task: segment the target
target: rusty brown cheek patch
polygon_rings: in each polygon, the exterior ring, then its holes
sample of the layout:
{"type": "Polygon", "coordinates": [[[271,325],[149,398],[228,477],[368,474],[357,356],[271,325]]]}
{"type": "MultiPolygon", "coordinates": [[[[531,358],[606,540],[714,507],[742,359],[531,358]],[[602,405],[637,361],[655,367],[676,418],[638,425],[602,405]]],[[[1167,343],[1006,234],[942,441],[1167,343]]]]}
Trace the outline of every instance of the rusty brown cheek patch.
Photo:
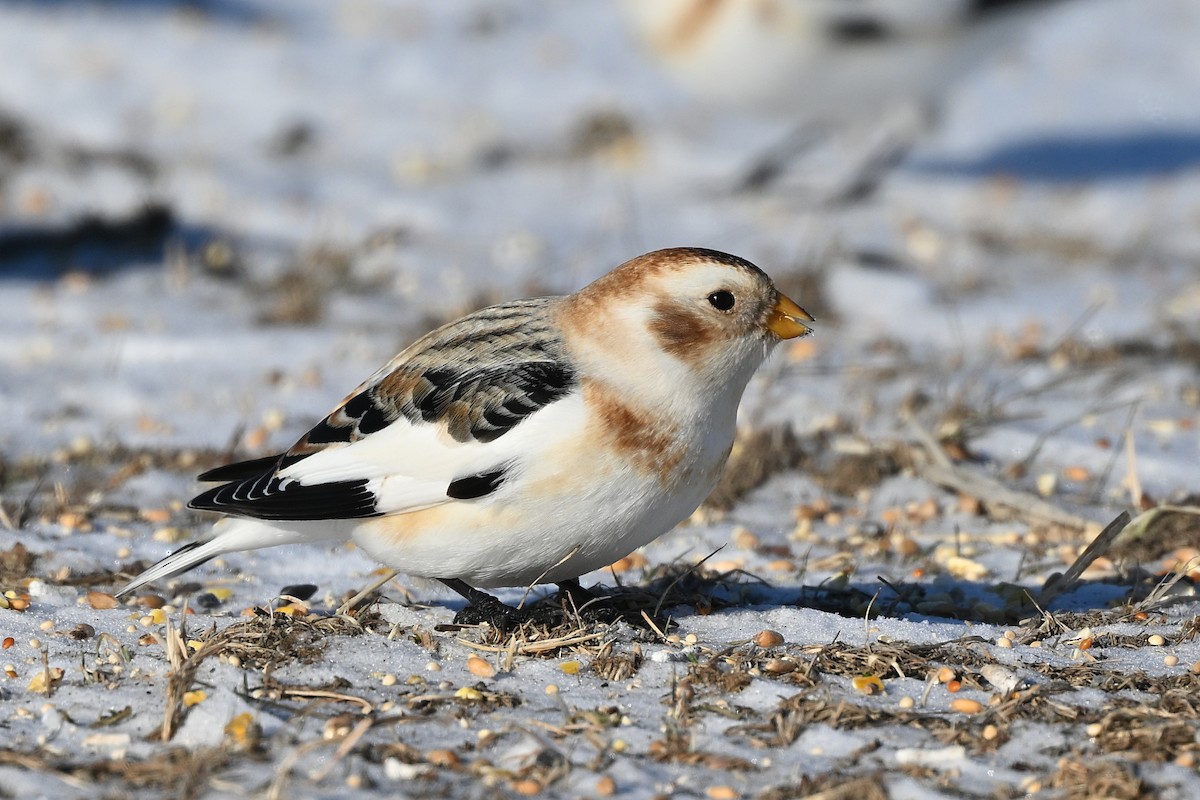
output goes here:
{"type": "Polygon", "coordinates": [[[594,382],[585,382],[583,386],[584,402],[595,416],[602,438],[612,450],[627,460],[640,472],[656,474],[664,485],[671,483],[683,454],[682,449],[676,438],[676,426],[667,424],[660,417],[643,412],[625,403],[610,389],[594,382]]]}
{"type": "Polygon", "coordinates": [[[671,303],[661,303],[656,306],[648,327],[662,349],[669,354],[685,362],[693,363],[706,357],[710,347],[720,336],[720,330],[708,319],[690,309],[671,303]]]}

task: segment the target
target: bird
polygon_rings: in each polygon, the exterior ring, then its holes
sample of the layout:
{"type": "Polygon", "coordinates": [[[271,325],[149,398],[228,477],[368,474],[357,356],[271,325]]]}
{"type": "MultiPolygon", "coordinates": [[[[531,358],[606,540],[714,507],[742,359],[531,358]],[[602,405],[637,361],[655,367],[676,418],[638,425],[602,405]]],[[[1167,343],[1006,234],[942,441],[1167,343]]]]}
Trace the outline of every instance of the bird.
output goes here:
{"type": "Polygon", "coordinates": [[[117,596],[183,572],[219,555],[285,544],[351,541],[369,556],[409,576],[435,579],[462,595],[479,617],[503,628],[519,620],[519,612],[482,589],[555,583],[573,599],[595,599],[576,579],[645,545],[689,517],[714,487],[733,445],[738,404],[752,375],[780,341],[811,334],[813,317],[777,289],[766,273],[746,259],[702,247],[660,249],[631,259],[571,295],[514,300],[478,310],[422,336],[367,379],[283,453],[218,467],[199,475],[200,480],[220,483],[190,500],[189,508],[223,513],[209,538],[185,545],[129,581],[117,596]]]}
{"type": "MultiPolygon", "coordinates": [[[[798,126],[786,139],[756,158],[739,181],[739,188],[756,189],[770,183],[796,155],[827,137],[829,131],[866,124],[879,127],[885,112],[914,111],[929,117],[950,86],[996,50],[1031,28],[1057,0],[716,0],[620,0],[623,17],[648,54],[692,94],[718,107],[790,119],[798,126]]],[[[910,141],[891,141],[877,153],[869,153],[853,181],[874,180],[890,159],[901,156],[910,141]]]]}

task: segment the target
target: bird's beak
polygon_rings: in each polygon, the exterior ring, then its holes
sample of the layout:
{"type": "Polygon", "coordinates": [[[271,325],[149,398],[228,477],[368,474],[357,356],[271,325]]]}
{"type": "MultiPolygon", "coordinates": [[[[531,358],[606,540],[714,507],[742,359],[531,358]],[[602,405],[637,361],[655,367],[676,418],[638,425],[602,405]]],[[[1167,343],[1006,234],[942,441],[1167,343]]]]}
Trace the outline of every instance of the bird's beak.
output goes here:
{"type": "Polygon", "coordinates": [[[767,328],[782,339],[789,339],[810,334],[813,329],[809,326],[804,324],[801,320],[812,322],[814,318],[806,311],[785,295],[779,294],[776,302],[769,313],[767,321],[767,328]]]}

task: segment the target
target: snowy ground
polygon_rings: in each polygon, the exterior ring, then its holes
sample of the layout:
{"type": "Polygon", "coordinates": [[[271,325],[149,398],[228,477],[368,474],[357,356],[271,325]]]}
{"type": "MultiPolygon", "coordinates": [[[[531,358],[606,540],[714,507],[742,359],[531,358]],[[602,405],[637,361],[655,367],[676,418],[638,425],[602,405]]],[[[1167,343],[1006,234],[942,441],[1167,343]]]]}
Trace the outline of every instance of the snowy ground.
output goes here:
{"type": "Polygon", "coordinates": [[[0,795],[21,797],[670,796],[714,797],[1197,797],[1200,643],[1191,576],[1156,591],[1154,585],[1200,558],[1200,108],[1200,7],[1189,0],[1089,0],[1064,4],[954,87],[936,124],[874,194],[851,203],[826,201],[871,130],[847,130],[764,190],[732,192],[734,177],[795,122],[709,105],[678,90],[642,55],[607,2],[72,1],[0,2],[0,170],[0,522],[0,795]],[[461,601],[401,575],[354,618],[334,614],[341,601],[374,579],[376,566],[354,550],[288,549],[230,556],[119,607],[104,607],[123,576],[204,531],[208,521],[183,508],[203,467],[284,447],[394,351],[432,324],[494,299],[574,289],[634,254],[681,243],[724,249],[755,260],[820,320],[819,334],[777,354],[747,395],[737,478],[687,525],[585,581],[659,596],[679,627],[665,639],[620,625],[497,638],[483,630],[441,630],[461,601]],[[1140,518],[1064,593],[1043,590],[1119,512],[1164,506],[1188,510],[1140,518]]]}

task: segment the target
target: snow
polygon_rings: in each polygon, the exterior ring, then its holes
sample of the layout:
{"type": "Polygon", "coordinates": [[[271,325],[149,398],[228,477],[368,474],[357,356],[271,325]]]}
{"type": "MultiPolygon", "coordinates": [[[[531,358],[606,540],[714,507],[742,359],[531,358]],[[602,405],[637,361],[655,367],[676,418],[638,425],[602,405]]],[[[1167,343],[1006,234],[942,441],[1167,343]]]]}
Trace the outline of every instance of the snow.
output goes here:
{"type": "MultiPolygon", "coordinates": [[[[1064,3],[952,86],[933,124],[875,193],[851,203],[827,201],[877,122],[842,131],[764,191],[734,191],[735,177],[797,122],[685,95],[639,48],[609,3],[259,0],[79,2],[0,3],[0,123],[17,125],[19,146],[0,143],[0,485],[9,520],[32,498],[23,528],[0,531],[0,551],[20,543],[39,556],[32,580],[0,586],[29,594],[29,610],[0,610],[3,710],[1,751],[46,759],[38,769],[0,760],[0,784],[17,797],[93,797],[89,777],[52,765],[149,762],[169,751],[157,738],[167,690],[166,628],[141,607],[91,608],[85,594],[116,585],[55,580],[160,558],[209,524],[178,506],[197,491],[198,460],[284,448],[357,383],[428,326],[489,300],[571,291],[636,253],[687,243],[738,252],[782,281],[816,271],[822,290],[817,337],[779,353],[750,389],[742,411],[748,425],[785,424],[844,448],[910,437],[902,407],[932,429],[956,405],[989,412],[969,439],[981,470],[1031,494],[1054,477],[1050,502],[1103,525],[1129,505],[1135,489],[1160,502],[1195,498],[1200,454],[1195,346],[1200,330],[1200,52],[1194,45],[1200,8],[1187,0],[1098,0],[1064,3]],[[84,220],[126,221],[149,202],[169,210],[168,229],[124,247],[89,239],[84,220]],[[315,311],[272,325],[290,290],[315,292],[315,311]],[[64,670],[50,697],[29,686],[44,664],[64,670]],[[103,715],[129,707],[130,718],[93,728],[103,715]],[[63,515],[90,508],[90,531],[63,515]]],[[[1043,669],[1186,681],[1200,643],[1182,635],[1198,610],[1187,578],[1174,604],[1142,620],[1103,618],[1093,650],[1037,626],[887,609],[895,594],[880,582],[921,586],[931,602],[1002,606],[1005,580],[1035,592],[1087,542],[960,509],[956,495],[905,471],[847,497],[832,495],[815,475],[783,471],[718,518],[699,518],[643,548],[650,567],[701,560],[760,576],[718,590],[729,608],[675,607],[678,641],[642,640],[643,666],[626,680],[605,680],[588,669],[589,651],[541,657],[480,653],[499,670],[485,688],[520,699],[514,708],[451,703],[426,712],[406,704],[417,694],[451,694],[482,682],[466,668],[471,632],[436,632],[462,603],[439,588],[400,577],[386,586],[381,626],[361,635],[316,636],[317,656],[285,662],[268,675],[215,658],[204,661],[192,684],[203,691],[171,742],[219,763],[186,796],[493,796],[528,775],[553,777],[545,796],[593,796],[607,774],[621,797],[642,798],[730,787],[742,798],[831,776],[872,777],[892,798],[1008,794],[1049,786],[1065,760],[1125,764],[1162,797],[1191,797],[1195,749],[1154,761],[1098,745],[1087,715],[1159,699],[1139,688],[1061,687],[1043,669]],[[983,718],[953,713],[951,700],[1000,697],[965,661],[957,695],[919,675],[886,674],[884,695],[863,695],[840,673],[812,685],[758,670],[738,692],[697,684],[689,722],[672,715],[678,685],[697,665],[732,653],[763,661],[747,642],[761,629],[779,630],[787,643],[774,653],[811,666],[820,647],[954,644],[953,653],[1007,666],[1081,719],[1015,719],[996,744],[948,738],[895,717],[857,727],[812,721],[787,745],[757,746],[739,730],[799,693],[898,714],[900,698],[983,737],[983,718]],[[334,714],[359,711],[353,701],[271,698],[272,685],[318,687],[364,699],[377,723],[357,741],[322,738],[334,714]],[[685,726],[693,752],[744,759],[746,770],[649,755],[671,726],[685,726]],[[815,587],[845,586],[883,605],[871,621],[817,608],[815,587]],[[227,724],[245,712],[262,728],[262,751],[230,757],[227,724]],[[950,553],[976,564],[984,578],[916,573],[950,553]],[[457,752],[460,767],[433,767],[404,750],[457,752]],[[802,531],[797,506],[833,505],[802,531]],[[617,722],[587,729],[586,714],[611,706],[617,722]],[[759,537],[757,549],[737,546],[739,527],[759,537]],[[900,556],[897,539],[914,541],[918,555],[900,556]]],[[[327,618],[343,596],[372,581],[377,564],[351,548],[292,547],[227,556],[185,577],[232,596],[185,617],[189,637],[225,629],[293,583],[318,584],[311,608],[327,618]]],[[[1100,569],[1049,609],[1065,616],[1123,605],[1135,563],[1100,569]]],[[[105,793],[179,797],[172,784],[138,783],[121,771],[95,774],[105,793]]],[[[1197,549],[1194,534],[1141,566],[1153,573],[1197,549]]],[[[584,585],[639,584],[637,570],[584,576],[584,585]]],[[[605,634],[627,656],[640,635],[624,625],[605,634]]]]}

